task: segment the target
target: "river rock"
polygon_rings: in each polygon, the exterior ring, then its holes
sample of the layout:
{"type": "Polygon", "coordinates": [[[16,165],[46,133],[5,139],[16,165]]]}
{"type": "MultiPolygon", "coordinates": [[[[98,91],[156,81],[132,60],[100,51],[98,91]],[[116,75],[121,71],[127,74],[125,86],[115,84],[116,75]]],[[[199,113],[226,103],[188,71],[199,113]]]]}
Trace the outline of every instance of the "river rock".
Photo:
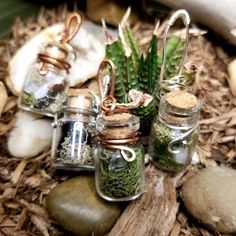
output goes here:
{"type": "Polygon", "coordinates": [[[83,236],[92,236],[90,235],[98,236],[103,235],[111,229],[114,224],[121,213],[119,206],[115,203],[111,203],[104,200],[97,195],[95,188],[94,177],[92,176],[78,176],[80,177],[73,178],[58,185],[50,192],[46,199],[46,208],[50,216],[66,230],[76,235],[83,236]]]}
{"type": "Polygon", "coordinates": [[[221,233],[236,233],[236,172],[235,170],[223,167],[210,167],[203,170],[198,174],[194,176],[185,182],[182,188],[182,198],[186,207],[191,214],[200,222],[204,224],[209,227],[209,228],[221,233]]]}

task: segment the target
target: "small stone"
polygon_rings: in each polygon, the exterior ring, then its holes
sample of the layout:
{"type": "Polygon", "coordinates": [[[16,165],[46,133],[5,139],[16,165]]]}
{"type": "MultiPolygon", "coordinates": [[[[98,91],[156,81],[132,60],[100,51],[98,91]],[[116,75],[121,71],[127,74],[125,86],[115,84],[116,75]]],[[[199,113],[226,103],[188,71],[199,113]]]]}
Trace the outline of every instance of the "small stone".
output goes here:
{"type": "Polygon", "coordinates": [[[236,172],[235,170],[223,167],[208,167],[202,171],[185,182],[182,188],[182,198],[186,207],[191,214],[200,222],[204,224],[209,227],[209,228],[221,233],[236,233],[236,199],[235,195],[236,191],[236,172]]]}
{"type": "Polygon", "coordinates": [[[112,227],[121,213],[119,206],[115,203],[107,202],[98,196],[95,189],[95,184],[93,176],[78,176],[80,177],[73,178],[58,185],[50,192],[46,199],[46,208],[50,216],[57,222],[66,230],[76,235],[83,236],[92,236],[90,235],[98,236],[103,235],[109,231],[112,227]]]}
{"type": "Polygon", "coordinates": [[[10,154],[16,157],[23,157],[21,158],[33,157],[43,152],[44,151],[48,150],[51,145],[52,136],[53,130],[51,124],[51,120],[43,118],[42,116],[31,112],[19,111],[16,116],[16,121],[14,127],[9,134],[7,144],[8,150],[10,154]]]}

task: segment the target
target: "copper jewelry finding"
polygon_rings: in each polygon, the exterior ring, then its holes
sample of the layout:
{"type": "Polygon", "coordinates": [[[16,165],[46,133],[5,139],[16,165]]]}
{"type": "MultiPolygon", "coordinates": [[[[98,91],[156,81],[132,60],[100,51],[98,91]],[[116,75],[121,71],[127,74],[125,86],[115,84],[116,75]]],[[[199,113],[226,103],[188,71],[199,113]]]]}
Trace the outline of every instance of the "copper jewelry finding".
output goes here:
{"type": "Polygon", "coordinates": [[[68,17],[66,21],[65,30],[60,39],[59,42],[57,42],[49,43],[46,47],[46,48],[45,52],[41,53],[38,54],[37,60],[40,66],[39,67],[39,75],[43,75],[47,74],[49,65],[52,65],[59,69],[65,70],[68,73],[71,66],[70,66],[69,62],[67,62],[69,52],[73,52],[73,51],[72,47],[68,44],[71,39],[75,36],[78,31],[81,24],[81,19],[80,15],[76,13],[71,13],[68,17]],[[55,56],[55,52],[56,50],[56,54],[55,56]]]}
{"type": "Polygon", "coordinates": [[[100,94],[101,98],[100,106],[103,111],[108,114],[120,112],[126,112],[130,109],[132,109],[136,108],[140,105],[141,101],[133,101],[129,103],[117,103],[115,97],[114,98],[115,84],[115,67],[114,63],[110,60],[108,59],[104,59],[100,65],[98,71],[97,77],[98,81],[100,94]],[[103,80],[104,80],[103,71],[108,64],[111,68],[110,79],[109,83],[104,85],[103,80]],[[104,86],[108,86],[108,94],[105,94],[104,90],[104,86]]]}

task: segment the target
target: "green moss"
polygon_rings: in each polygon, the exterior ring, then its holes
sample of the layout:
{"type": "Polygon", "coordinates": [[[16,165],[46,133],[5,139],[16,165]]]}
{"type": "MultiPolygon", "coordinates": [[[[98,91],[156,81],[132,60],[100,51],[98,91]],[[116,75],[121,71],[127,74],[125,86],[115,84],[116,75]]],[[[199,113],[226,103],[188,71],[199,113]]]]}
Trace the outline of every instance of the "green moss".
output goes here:
{"type": "MultiPolygon", "coordinates": [[[[149,153],[151,156],[154,164],[158,167],[162,169],[167,170],[174,172],[176,172],[182,169],[187,163],[180,163],[175,160],[175,154],[172,154],[168,151],[169,143],[178,137],[174,137],[171,133],[171,130],[163,125],[163,124],[159,122],[155,122],[153,125],[149,148],[149,153]]],[[[185,140],[188,144],[184,147],[187,149],[187,155],[192,156],[194,148],[196,144],[197,140],[197,130],[194,130],[192,134],[191,132],[188,137],[187,136],[185,140]]],[[[182,145],[181,141],[175,143],[175,148],[178,149],[178,145],[182,145]]],[[[179,137],[184,135],[184,130],[183,133],[180,133],[179,137]]]]}
{"type": "Polygon", "coordinates": [[[34,106],[37,102],[37,101],[33,95],[24,91],[23,90],[21,97],[21,103],[25,105],[27,105],[34,106]]]}
{"type": "Polygon", "coordinates": [[[100,174],[99,187],[102,193],[107,196],[113,198],[127,198],[135,195],[139,193],[143,186],[144,177],[143,176],[143,155],[141,147],[129,146],[135,151],[136,155],[135,160],[131,162],[127,162],[125,166],[122,170],[116,171],[118,170],[111,170],[109,167],[110,160],[115,149],[110,149],[106,152],[103,152],[100,158],[99,168],[100,174]]]}

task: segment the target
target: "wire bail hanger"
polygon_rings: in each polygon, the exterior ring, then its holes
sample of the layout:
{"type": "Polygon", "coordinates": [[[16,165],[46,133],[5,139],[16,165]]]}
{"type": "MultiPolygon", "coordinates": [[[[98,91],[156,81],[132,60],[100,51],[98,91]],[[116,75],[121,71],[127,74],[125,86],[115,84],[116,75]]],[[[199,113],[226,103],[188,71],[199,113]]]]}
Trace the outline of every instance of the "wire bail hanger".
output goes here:
{"type": "Polygon", "coordinates": [[[190,22],[190,17],[187,11],[183,9],[179,10],[177,10],[170,18],[167,23],[165,28],[163,40],[162,61],[161,69],[160,74],[160,83],[161,89],[163,88],[168,90],[172,90],[185,87],[183,79],[183,73],[185,61],[186,61],[188,44],[189,42],[189,32],[190,22]],[[165,67],[166,59],[166,50],[167,36],[171,26],[173,26],[177,19],[178,19],[181,18],[185,26],[186,31],[184,49],[182,58],[178,75],[170,79],[164,80],[165,67]]]}
{"type": "MultiPolygon", "coordinates": [[[[60,36],[59,40],[56,40],[50,44],[48,45],[52,45],[57,48],[58,51],[62,51],[65,55],[70,51],[75,54],[72,47],[68,44],[73,38],[77,33],[81,24],[81,16],[77,13],[72,13],[67,17],[65,25],[65,29],[61,36],[60,36]],[[55,42],[59,42],[59,44],[57,43],[55,42]]],[[[64,70],[68,73],[71,66],[69,62],[67,62],[66,58],[62,58],[52,55],[49,54],[51,53],[44,52],[43,53],[39,53],[38,56],[37,60],[39,64],[39,71],[38,71],[40,75],[45,75],[48,73],[49,67],[50,64],[60,69],[64,70]]]]}
{"type": "Polygon", "coordinates": [[[71,13],[66,20],[65,29],[65,30],[61,37],[60,42],[63,44],[68,43],[74,38],[78,31],[80,27],[81,23],[81,16],[77,13],[71,13]]]}
{"type": "Polygon", "coordinates": [[[114,63],[110,60],[108,59],[104,59],[101,63],[98,70],[97,76],[99,88],[99,90],[101,98],[100,105],[101,109],[105,111],[105,113],[110,113],[115,110],[116,104],[116,100],[114,96],[115,84],[115,67],[114,63]],[[108,94],[105,93],[104,88],[104,84],[103,82],[104,78],[103,73],[104,69],[108,66],[110,66],[111,70],[110,79],[109,83],[107,84],[108,88],[108,94]]]}
{"type": "Polygon", "coordinates": [[[117,101],[115,97],[114,98],[115,86],[115,67],[114,63],[110,60],[108,59],[104,59],[101,63],[98,70],[97,76],[99,87],[100,95],[101,97],[100,106],[103,111],[109,115],[109,114],[121,112],[128,112],[130,108],[131,110],[140,106],[140,100],[139,102],[133,101],[129,103],[117,103],[117,101]],[[104,89],[104,85],[103,81],[104,81],[103,71],[108,64],[111,68],[111,76],[110,80],[108,84],[108,91],[107,95],[104,89]]]}

